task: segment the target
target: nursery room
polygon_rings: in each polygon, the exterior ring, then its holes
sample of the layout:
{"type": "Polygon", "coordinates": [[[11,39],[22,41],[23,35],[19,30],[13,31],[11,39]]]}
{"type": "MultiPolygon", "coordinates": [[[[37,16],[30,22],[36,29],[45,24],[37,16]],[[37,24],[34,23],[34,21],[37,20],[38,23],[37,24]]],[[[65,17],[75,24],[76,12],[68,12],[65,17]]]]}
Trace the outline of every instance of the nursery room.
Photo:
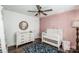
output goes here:
{"type": "Polygon", "coordinates": [[[0,52],[3,53],[78,53],[79,51],[79,5],[1,5],[0,8],[0,30],[1,28],[0,35],[0,52]]]}

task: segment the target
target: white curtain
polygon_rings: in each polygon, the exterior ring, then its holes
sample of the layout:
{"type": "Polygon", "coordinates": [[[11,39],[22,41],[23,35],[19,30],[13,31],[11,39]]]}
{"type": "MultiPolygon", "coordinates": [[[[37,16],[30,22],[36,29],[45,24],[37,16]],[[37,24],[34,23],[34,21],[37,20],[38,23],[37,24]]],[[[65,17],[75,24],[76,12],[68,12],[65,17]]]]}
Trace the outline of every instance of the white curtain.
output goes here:
{"type": "Polygon", "coordinates": [[[3,25],[2,14],[1,12],[3,8],[0,4],[0,35],[1,45],[2,51],[3,53],[7,53],[7,49],[5,40],[4,31],[4,26],[3,25]]]}

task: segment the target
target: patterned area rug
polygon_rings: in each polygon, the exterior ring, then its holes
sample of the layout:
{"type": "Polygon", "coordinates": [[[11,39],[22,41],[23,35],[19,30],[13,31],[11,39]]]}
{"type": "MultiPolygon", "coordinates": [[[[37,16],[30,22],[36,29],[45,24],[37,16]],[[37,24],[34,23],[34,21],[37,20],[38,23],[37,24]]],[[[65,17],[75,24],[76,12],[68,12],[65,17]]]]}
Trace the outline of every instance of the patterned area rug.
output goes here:
{"type": "Polygon", "coordinates": [[[27,47],[24,47],[25,54],[26,53],[56,53],[61,52],[57,50],[59,49],[55,47],[42,42],[37,42],[33,43],[31,46],[27,47]]]}

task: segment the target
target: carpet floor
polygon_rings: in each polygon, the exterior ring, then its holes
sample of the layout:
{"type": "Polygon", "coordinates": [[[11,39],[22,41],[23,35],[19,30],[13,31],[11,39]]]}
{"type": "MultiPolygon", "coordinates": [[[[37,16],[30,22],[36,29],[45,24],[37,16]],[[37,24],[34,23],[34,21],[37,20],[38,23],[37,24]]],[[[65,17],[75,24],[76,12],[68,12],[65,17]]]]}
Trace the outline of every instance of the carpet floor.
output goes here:
{"type": "Polygon", "coordinates": [[[62,53],[62,52],[57,50],[59,49],[55,47],[42,42],[34,42],[33,44],[27,47],[26,46],[23,48],[26,54],[27,53],[62,53]]]}

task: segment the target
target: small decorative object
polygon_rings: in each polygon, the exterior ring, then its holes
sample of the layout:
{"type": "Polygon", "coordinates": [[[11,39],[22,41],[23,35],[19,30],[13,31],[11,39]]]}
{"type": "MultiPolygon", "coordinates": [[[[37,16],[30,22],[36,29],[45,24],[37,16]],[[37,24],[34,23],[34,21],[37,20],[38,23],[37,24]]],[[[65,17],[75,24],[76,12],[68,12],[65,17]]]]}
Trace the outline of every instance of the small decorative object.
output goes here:
{"type": "Polygon", "coordinates": [[[32,31],[28,31],[31,33],[32,33],[32,31]]]}
{"type": "Polygon", "coordinates": [[[25,21],[21,21],[19,24],[19,28],[22,30],[26,30],[28,27],[28,23],[25,21]]]}
{"type": "Polygon", "coordinates": [[[69,50],[70,50],[70,41],[68,41],[64,40],[62,44],[64,51],[69,50]]]}

